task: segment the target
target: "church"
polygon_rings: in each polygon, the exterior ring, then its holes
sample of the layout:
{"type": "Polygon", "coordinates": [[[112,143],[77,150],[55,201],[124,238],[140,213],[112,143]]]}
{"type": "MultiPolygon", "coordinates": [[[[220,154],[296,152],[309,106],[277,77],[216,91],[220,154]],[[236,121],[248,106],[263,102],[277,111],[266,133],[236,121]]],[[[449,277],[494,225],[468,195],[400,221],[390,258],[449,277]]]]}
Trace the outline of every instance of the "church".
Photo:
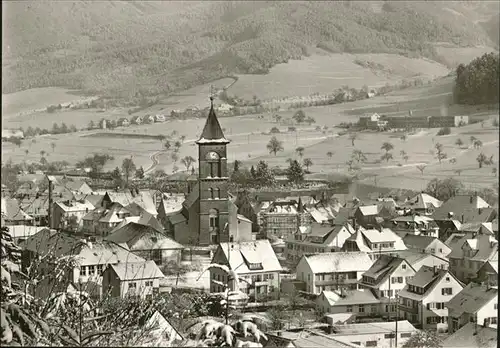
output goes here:
{"type": "Polygon", "coordinates": [[[227,147],[230,142],[224,135],[214,110],[213,97],[211,97],[211,107],[204,127],[200,137],[196,142],[198,149],[198,176],[188,179],[186,198],[179,211],[167,215],[162,219],[168,232],[174,240],[184,245],[208,246],[226,242],[239,242],[255,240],[255,236],[252,232],[252,222],[244,216],[237,213],[238,209],[228,191],[229,183],[229,176],[227,166],[227,147]]]}

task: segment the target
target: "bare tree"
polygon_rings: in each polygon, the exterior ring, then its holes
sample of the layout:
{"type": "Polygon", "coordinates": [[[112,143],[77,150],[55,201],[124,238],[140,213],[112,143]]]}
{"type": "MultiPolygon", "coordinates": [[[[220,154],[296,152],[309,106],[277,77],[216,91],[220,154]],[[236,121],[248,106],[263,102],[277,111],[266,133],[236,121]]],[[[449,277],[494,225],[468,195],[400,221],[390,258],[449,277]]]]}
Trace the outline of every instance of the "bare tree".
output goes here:
{"type": "Polygon", "coordinates": [[[191,166],[195,161],[195,159],[191,156],[185,156],[181,161],[186,167],[187,172],[191,166]]]}
{"type": "Polygon", "coordinates": [[[303,147],[297,147],[295,150],[295,151],[300,158],[302,159],[302,158],[304,154],[305,148],[303,147]]]}
{"type": "Polygon", "coordinates": [[[436,143],[435,145],[436,153],[436,157],[438,160],[441,165],[442,160],[447,158],[447,154],[443,152],[443,145],[439,143],[436,143]]]}
{"type": "Polygon", "coordinates": [[[477,163],[478,161],[479,168],[482,168],[485,163],[488,159],[485,154],[481,152],[476,159],[477,163]]]}
{"type": "Polygon", "coordinates": [[[426,167],[426,165],[417,165],[416,168],[421,172],[422,176],[426,167]]]}
{"type": "Polygon", "coordinates": [[[384,142],[381,147],[382,150],[385,150],[386,154],[387,153],[393,149],[394,149],[394,148],[393,144],[392,144],[388,142],[384,142]]]}
{"type": "Polygon", "coordinates": [[[333,157],[333,153],[334,152],[328,151],[326,155],[328,156],[326,157],[332,158],[333,157]]]}
{"type": "Polygon", "coordinates": [[[358,137],[359,136],[355,133],[351,133],[349,136],[349,141],[350,139],[353,147],[355,146],[355,141],[358,137]]]}
{"type": "Polygon", "coordinates": [[[311,159],[309,158],[305,158],[303,162],[304,166],[306,167],[307,171],[309,171],[309,167],[313,165],[313,163],[311,159]]]}
{"type": "Polygon", "coordinates": [[[52,151],[54,152],[56,145],[53,141],[51,144],[52,151]]]}
{"type": "Polygon", "coordinates": [[[391,153],[387,152],[385,153],[381,156],[381,160],[386,160],[386,162],[387,162],[392,159],[393,159],[393,155],[391,153]]]}

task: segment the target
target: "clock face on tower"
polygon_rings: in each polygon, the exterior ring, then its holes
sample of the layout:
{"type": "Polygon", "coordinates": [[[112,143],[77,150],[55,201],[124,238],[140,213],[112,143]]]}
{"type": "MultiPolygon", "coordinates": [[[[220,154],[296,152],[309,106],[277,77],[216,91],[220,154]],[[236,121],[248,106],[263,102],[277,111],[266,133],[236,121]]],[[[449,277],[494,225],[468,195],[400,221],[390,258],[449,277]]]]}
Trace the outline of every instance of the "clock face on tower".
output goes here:
{"type": "Polygon", "coordinates": [[[215,152],[211,151],[212,152],[208,152],[205,157],[206,160],[217,160],[219,159],[219,155],[215,152]]]}

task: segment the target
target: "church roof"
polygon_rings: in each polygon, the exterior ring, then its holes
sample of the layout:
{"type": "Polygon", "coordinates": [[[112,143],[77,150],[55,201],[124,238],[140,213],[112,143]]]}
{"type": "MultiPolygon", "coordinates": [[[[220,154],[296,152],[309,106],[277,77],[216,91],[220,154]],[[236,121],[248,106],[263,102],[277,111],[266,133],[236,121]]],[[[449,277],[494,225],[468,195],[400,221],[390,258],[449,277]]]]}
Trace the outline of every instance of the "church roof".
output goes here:
{"type": "Polygon", "coordinates": [[[200,137],[197,142],[198,144],[209,143],[230,143],[225,137],[214,110],[213,102],[213,98],[211,96],[211,107],[204,128],[200,137]]]}

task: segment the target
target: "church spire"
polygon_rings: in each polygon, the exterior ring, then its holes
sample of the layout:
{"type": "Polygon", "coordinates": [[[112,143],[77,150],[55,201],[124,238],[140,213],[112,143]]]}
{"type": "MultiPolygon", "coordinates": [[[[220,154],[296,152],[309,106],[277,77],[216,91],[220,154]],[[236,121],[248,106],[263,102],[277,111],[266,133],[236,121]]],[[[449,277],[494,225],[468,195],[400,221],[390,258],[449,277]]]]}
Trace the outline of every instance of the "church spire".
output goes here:
{"type": "Polygon", "coordinates": [[[200,138],[197,142],[198,144],[203,143],[219,143],[226,144],[230,142],[225,137],[214,110],[214,106],[213,102],[214,98],[213,96],[210,97],[211,105],[210,110],[204,127],[200,138]]]}
{"type": "Polygon", "coordinates": [[[303,213],[304,211],[304,209],[302,201],[300,195],[299,198],[297,211],[300,213],[303,213]]]}

